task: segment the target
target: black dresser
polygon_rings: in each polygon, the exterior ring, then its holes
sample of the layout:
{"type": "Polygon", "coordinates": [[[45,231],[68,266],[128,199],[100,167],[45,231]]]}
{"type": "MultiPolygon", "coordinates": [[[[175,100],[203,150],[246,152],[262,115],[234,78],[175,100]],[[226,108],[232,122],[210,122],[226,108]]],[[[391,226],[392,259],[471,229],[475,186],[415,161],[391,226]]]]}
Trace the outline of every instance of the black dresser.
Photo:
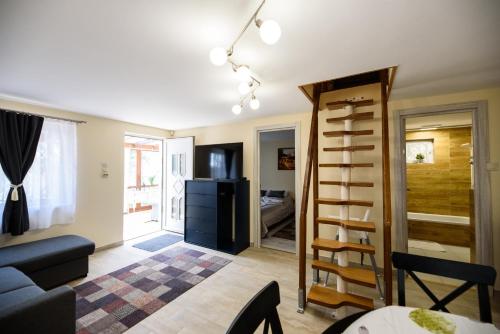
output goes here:
{"type": "Polygon", "coordinates": [[[249,180],[244,179],[240,180],[186,180],[185,207],[185,231],[184,238],[186,242],[195,244],[213,249],[236,254],[249,247],[249,180]]]}

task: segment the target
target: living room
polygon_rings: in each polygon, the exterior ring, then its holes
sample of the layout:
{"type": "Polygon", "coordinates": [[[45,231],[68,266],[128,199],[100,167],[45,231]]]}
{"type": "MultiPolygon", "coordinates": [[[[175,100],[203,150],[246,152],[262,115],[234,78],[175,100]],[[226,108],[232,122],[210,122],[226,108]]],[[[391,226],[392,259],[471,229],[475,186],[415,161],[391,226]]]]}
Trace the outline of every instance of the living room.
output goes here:
{"type": "MultiPolygon", "coordinates": [[[[279,284],[277,313],[284,333],[320,333],[355,314],[361,317],[347,333],[366,325],[370,333],[379,333],[374,312],[402,312],[429,308],[446,294],[460,285],[448,275],[417,274],[440,297],[432,302],[410,277],[406,279],[406,305],[401,303],[398,254],[419,256],[408,244],[405,165],[397,153],[402,151],[401,126],[407,118],[470,111],[474,144],[470,172],[474,187],[470,197],[475,259],[460,271],[485,269],[484,280],[446,306],[451,313],[438,312],[460,332],[467,328],[496,332],[500,322],[500,281],[493,272],[500,270],[500,209],[494,205],[500,195],[500,135],[496,128],[500,121],[499,29],[500,9],[496,1],[439,1],[429,6],[405,1],[381,2],[222,1],[84,2],[6,0],[0,3],[0,164],[0,208],[3,213],[3,233],[0,237],[0,269],[11,268],[0,280],[0,322],[8,334],[42,330],[55,333],[141,332],[160,333],[237,333],[245,324],[239,314],[258,292],[274,280],[279,284]],[[261,222],[260,199],[263,188],[259,181],[259,130],[294,128],[296,254],[260,247],[261,222]],[[164,144],[158,231],[128,240],[124,236],[127,177],[125,142],[127,136],[155,139],[164,144]],[[324,296],[312,293],[326,289],[340,298],[353,294],[372,301],[322,302],[324,296]],[[328,117],[351,117],[371,111],[374,118],[331,125],[328,117]],[[23,282],[23,299],[15,303],[14,287],[1,288],[9,278],[23,282]],[[350,244],[329,248],[314,242],[319,238],[350,244]],[[41,312],[35,307],[55,298],[55,304],[41,312]],[[241,88],[239,68],[251,71],[241,88]],[[324,163],[340,164],[338,172],[320,167],[324,163]],[[332,195],[340,198],[336,203],[319,199],[332,195]],[[349,165],[371,163],[374,167],[355,167],[349,165]],[[357,286],[365,273],[370,281],[357,286]],[[363,259],[356,251],[370,249],[363,259]],[[356,268],[354,279],[344,271],[356,268]],[[357,199],[371,202],[358,208],[357,199]],[[342,101],[338,110],[331,105],[342,101]]],[[[428,329],[409,321],[409,333],[428,329]]],[[[149,185],[140,176],[134,186],[139,190],[149,185]]],[[[274,316],[264,315],[265,320],[277,332],[274,316]]],[[[247,333],[257,329],[247,317],[247,333]]]]}

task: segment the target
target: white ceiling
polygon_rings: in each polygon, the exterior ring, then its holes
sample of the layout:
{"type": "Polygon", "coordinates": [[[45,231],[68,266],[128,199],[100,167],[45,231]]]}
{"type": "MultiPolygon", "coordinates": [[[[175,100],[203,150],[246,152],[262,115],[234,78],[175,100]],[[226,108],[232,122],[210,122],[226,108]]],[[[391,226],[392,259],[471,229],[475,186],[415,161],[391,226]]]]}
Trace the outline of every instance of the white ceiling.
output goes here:
{"type": "Polygon", "coordinates": [[[180,1],[147,0],[0,0],[0,95],[21,98],[70,110],[169,129],[177,129],[211,125],[267,115],[311,110],[311,105],[298,89],[299,85],[396,65],[400,65],[394,86],[393,98],[435,94],[500,85],[500,0],[443,0],[425,1],[403,0],[354,0],[344,1],[322,0],[268,0],[261,11],[261,18],[273,18],[282,26],[282,38],[275,46],[268,46],[260,41],[257,29],[252,25],[237,46],[234,61],[249,64],[264,84],[258,93],[262,108],[257,112],[245,111],[239,116],[231,114],[231,106],[239,101],[237,82],[228,65],[222,68],[211,65],[207,55],[213,46],[228,46],[258,5],[258,0],[186,0],[180,1]]]}

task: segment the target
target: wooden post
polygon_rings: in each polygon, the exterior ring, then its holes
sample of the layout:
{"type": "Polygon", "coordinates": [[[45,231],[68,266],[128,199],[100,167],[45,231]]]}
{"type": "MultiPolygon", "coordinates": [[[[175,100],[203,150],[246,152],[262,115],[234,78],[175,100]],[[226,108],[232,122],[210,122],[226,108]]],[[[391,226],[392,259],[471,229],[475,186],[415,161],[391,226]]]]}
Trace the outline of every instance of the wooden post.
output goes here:
{"type": "MultiPolygon", "coordinates": [[[[300,216],[299,237],[299,278],[298,301],[298,312],[302,313],[305,309],[306,295],[306,257],[307,221],[308,201],[313,161],[314,161],[314,145],[317,140],[317,117],[319,106],[320,92],[319,85],[315,84],[313,87],[313,95],[314,105],[311,120],[311,124],[309,140],[303,185],[300,216]]],[[[316,153],[317,151],[317,144],[316,146],[316,153]]]]}
{"type": "Polygon", "coordinates": [[[380,71],[381,79],[381,92],[382,126],[382,163],[383,185],[383,242],[384,270],[385,292],[385,301],[386,305],[392,305],[392,276],[391,247],[392,241],[391,224],[392,220],[391,207],[391,192],[390,171],[389,140],[388,117],[387,95],[388,83],[388,70],[386,69],[380,71]]]}

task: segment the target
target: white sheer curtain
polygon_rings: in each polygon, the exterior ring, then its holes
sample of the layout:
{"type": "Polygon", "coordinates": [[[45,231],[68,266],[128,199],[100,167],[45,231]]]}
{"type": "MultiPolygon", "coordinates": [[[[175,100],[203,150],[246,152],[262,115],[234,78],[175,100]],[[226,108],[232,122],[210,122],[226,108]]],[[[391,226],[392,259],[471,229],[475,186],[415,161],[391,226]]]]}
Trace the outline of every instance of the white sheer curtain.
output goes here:
{"type": "MultiPolygon", "coordinates": [[[[30,230],[47,228],[55,224],[69,224],[74,222],[76,197],[76,124],[72,122],[61,121],[45,118],[34,162],[23,182],[23,186],[26,192],[30,219],[30,230]]],[[[0,168],[0,216],[3,211],[10,184],[0,168]]]]}

